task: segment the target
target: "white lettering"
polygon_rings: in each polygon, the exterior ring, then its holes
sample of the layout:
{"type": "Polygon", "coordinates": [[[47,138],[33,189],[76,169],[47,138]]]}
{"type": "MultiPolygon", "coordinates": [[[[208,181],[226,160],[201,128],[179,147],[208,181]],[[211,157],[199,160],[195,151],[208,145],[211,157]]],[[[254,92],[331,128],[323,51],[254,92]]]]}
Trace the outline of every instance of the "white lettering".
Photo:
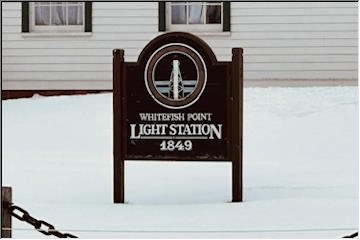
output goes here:
{"type": "Polygon", "coordinates": [[[131,132],[130,139],[140,139],[140,135],[137,135],[136,137],[136,124],[130,124],[131,132]]]}

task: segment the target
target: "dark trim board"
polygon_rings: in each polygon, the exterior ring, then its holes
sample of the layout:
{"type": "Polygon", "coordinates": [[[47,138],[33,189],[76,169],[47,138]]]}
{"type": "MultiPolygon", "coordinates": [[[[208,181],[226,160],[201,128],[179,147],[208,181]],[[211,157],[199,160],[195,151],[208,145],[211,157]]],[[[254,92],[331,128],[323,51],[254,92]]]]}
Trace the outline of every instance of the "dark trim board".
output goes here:
{"type": "Polygon", "coordinates": [[[22,32],[29,32],[29,2],[22,2],[22,32]]]}
{"type": "Polygon", "coordinates": [[[159,2],[158,5],[158,18],[159,24],[158,28],[159,32],[163,32],[166,31],[166,2],[159,2]]]}
{"type": "Polygon", "coordinates": [[[84,11],[85,15],[84,32],[92,32],[92,2],[87,1],[86,3],[85,1],[85,7],[84,11]]]}
{"type": "Polygon", "coordinates": [[[230,6],[231,2],[223,2],[223,32],[230,32],[231,30],[231,25],[230,21],[231,17],[231,8],[230,6]]]}
{"type": "Polygon", "coordinates": [[[112,90],[89,90],[83,89],[85,90],[2,90],[1,95],[2,95],[1,99],[3,100],[14,99],[25,98],[29,98],[33,97],[34,94],[38,94],[42,96],[52,96],[71,95],[75,95],[94,94],[108,92],[112,92],[112,90]]]}

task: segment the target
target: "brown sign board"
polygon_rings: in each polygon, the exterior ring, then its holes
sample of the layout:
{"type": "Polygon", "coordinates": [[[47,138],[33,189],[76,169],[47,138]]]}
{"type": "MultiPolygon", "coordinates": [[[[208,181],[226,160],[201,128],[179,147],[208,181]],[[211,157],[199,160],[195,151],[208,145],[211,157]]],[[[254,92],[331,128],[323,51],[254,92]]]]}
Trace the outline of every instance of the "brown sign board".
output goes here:
{"type": "Polygon", "coordinates": [[[201,39],[191,34],[182,32],[173,32],[158,36],[145,46],[138,58],[137,62],[124,62],[124,50],[116,48],[113,52],[113,84],[114,164],[114,203],[124,203],[124,160],[131,160],[198,161],[232,161],[232,190],[234,202],[242,201],[242,128],[243,98],[243,61],[241,48],[232,48],[232,62],[219,62],[210,47],[201,39]]]}

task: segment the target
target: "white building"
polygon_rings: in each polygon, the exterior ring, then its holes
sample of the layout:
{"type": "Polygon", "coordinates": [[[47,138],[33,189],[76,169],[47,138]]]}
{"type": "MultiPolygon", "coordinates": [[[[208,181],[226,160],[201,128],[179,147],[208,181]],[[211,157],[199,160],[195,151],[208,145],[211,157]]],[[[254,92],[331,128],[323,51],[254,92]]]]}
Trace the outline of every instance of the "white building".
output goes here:
{"type": "Polygon", "coordinates": [[[154,37],[167,31],[185,31],[193,33],[205,40],[213,48],[218,60],[231,61],[231,47],[244,47],[244,77],[248,84],[273,80],[327,82],[339,80],[353,85],[357,80],[358,26],[358,2],[250,2],[214,3],[201,5],[194,3],[122,2],[64,3],[60,4],[52,3],[50,7],[46,2],[40,3],[2,2],[2,85],[4,90],[77,89],[94,89],[101,90],[112,89],[112,49],[117,48],[125,48],[125,61],[135,61],[144,46],[154,37]]]}

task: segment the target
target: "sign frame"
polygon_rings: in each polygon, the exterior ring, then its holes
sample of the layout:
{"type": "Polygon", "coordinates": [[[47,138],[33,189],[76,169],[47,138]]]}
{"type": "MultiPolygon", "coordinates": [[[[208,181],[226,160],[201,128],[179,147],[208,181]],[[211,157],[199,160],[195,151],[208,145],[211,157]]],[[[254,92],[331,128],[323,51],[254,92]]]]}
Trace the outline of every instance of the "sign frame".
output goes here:
{"type": "Polygon", "coordinates": [[[243,124],[243,48],[232,48],[232,62],[219,62],[210,47],[201,39],[191,34],[183,32],[171,32],[156,37],[145,46],[138,58],[137,62],[124,62],[124,49],[114,49],[113,52],[113,175],[113,203],[125,203],[125,186],[124,182],[125,160],[150,160],[155,161],[159,160],[172,161],[230,161],[232,164],[232,202],[241,202],[243,199],[243,180],[242,176],[243,168],[242,154],[243,124]],[[131,72],[127,69],[137,66],[144,65],[148,54],[155,51],[158,45],[169,40],[166,39],[172,39],[170,43],[174,42],[189,43],[196,43],[201,49],[201,54],[206,54],[211,66],[223,66],[227,69],[224,81],[226,81],[226,117],[227,121],[226,142],[226,154],[224,158],[220,159],[210,156],[198,156],[194,157],[180,156],[157,156],[157,158],[142,155],[136,156],[127,154],[128,134],[127,126],[128,122],[128,103],[127,82],[132,79],[131,72]]]}

